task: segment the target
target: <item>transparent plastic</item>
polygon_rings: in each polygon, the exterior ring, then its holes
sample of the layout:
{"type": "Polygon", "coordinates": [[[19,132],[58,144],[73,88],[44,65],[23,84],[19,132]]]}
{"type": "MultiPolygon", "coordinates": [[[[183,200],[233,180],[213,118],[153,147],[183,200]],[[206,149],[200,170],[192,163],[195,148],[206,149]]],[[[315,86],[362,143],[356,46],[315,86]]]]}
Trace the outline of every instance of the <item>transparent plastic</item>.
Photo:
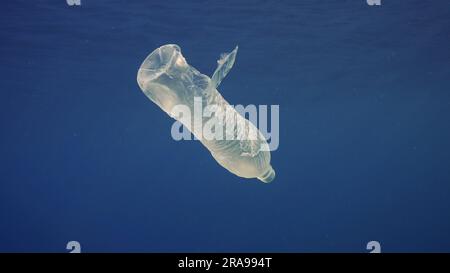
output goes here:
{"type": "Polygon", "coordinates": [[[249,121],[232,108],[228,104],[218,91],[217,87],[233,66],[237,52],[237,46],[231,53],[223,54],[218,62],[218,66],[211,78],[202,74],[187,63],[181,52],[180,47],[174,44],[169,44],[160,47],[153,51],[144,61],[138,71],[137,80],[140,87],[147,97],[173,118],[178,119],[178,117],[172,114],[175,105],[184,105],[189,107],[191,115],[190,122],[186,122],[185,119],[179,119],[209,151],[217,162],[232,173],[243,178],[257,178],[267,184],[275,178],[275,172],[270,163],[270,152],[268,144],[261,132],[249,121]],[[208,139],[202,136],[202,127],[213,118],[219,119],[225,117],[220,124],[226,137],[222,139],[208,139]],[[215,110],[211,116],[201,117],[200,123],[194,124],[194,104],[200,102],[203,108],[213,105],[215,110]],[[235,124],[232,131],[225,128],[231,121],[235,124]],[[230,108],[234,115],[229,115],[230,108]],[[235,137],[230,139],[230,134],[235,137]]]}

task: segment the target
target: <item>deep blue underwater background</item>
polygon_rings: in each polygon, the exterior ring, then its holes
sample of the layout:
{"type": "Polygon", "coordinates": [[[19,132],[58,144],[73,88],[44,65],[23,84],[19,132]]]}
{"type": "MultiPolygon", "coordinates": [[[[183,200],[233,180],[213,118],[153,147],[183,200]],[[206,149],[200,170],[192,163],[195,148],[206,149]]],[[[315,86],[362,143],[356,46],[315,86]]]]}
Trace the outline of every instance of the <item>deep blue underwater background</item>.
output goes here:
{"type": "Polygon", "coordinates": [[[450,2],[446,0],[382,0],[382,6],[368,6],[365,0],[287,1],[168,1],[82,0],[82,6],[68,6],[65,0],[2,1],[0,12],[0,252],[66,252],[67,241],[80,241],[83,252],[366,252],[367,241],[379,240],[383,252],[450,252],[450,2]],[[178,43],[189,63],[204,74],[211,75],[221,52],[227,52],[240,45],[235,66],[218,89],[231,104],[280,104],[280,146],[271,156],[278,177],[270,184],[238,178],[217,164],[198,141],[174,141],[170,134],[172,119],[144,96],[136,82],[137,69],[146,56],[157,47],[169,43],[178,43]]]}

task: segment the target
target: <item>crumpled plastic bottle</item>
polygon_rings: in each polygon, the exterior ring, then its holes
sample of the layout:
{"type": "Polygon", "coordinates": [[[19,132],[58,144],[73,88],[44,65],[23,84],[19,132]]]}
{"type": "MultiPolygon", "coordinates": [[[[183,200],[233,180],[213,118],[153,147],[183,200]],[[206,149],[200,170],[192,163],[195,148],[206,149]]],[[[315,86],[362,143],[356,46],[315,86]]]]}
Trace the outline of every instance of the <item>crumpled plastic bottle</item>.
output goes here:
{"type": "Polygon", "coordinates": [[[246,178],[257,178],[267,184],[275,178],[275,172],[270,163],[270,150],[266,139],[256,127],[231,107],[218,91],[217,87],[233,66],[237,52],[238,46],[230,53],[222,55],[218,62],[218,66],[211,78],[201,73],[187,63],[181,52],[180,46],[173,44],[169,44],[160,47],[153,51],[144,61],[138,70],[137,81],[140,87],[147,97],[173,118],[178,119],[173,113],[174,105],[184,105],[190,108],[192,117],[185,119],[179,119],[210,152],[215,160],[222,166],[235,175],[246,178]],[[202,127],[212,119],[221,120],[220,125],[224,127],[223,132],[228,136],[221,139],[209,139],[202,136],[202,127]],[[209,116],[202,116],[199,123],[195,123],[194,110],[196,103],[201,104],[204,110],[208,106],[214,106],[215,111],[209,116]],[[231,122],[236,126],[230,126],[233,130],[225,129],[231,122]]]}

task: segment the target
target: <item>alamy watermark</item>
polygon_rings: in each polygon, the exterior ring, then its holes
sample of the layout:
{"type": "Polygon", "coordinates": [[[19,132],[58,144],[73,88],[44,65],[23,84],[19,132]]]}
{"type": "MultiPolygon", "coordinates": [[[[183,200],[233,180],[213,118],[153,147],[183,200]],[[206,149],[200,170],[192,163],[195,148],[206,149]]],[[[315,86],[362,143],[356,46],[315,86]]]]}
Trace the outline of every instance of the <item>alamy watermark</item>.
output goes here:
{"type": "Polygon", "coordinates": [[[203,107],[203,102],[202,97],[195,97],[193,105],[193,114],[190,107],[182,104],[175,105],[172,109],[171,114],[176,120],[172,126],[171,131],[172,138],[177,141],[182,140],[229,141],[227,140],[252,141],[267,141],[269,145],[262,145],[260,150],[268,150],[273,151],[277,149],[279,145],[279,105],[261,105],[249,105],[245,106],[241,105],[221,105],[213,104],[203,107]],[[270,111],[270,124],[269,121],[269,109],[270,111]],[[192,137],[191,132],[193,133],[194,137],[192,137]]]}
{"type": "MultiPolygon", "coordinates": [[[[376,241],[369,241],[366,246],[366,250],[371,251],[368,253],[381,253],[381,246],[380,242],[376,241]]],[[[69,241],[66,246],[66,250],[67,250],[71,251],[68,253],[81,253],[81,244],[77,241],[69,241]]]]}
{"type": "Polygon", "coordinates": [[[77,241],[69,241],[66,246],[66,249],[71,251],[69,252],[71,253],[81,253],[81,244],[77,241]]]}
{"type": "Polygon", "coordinates": [[[370,6],[380,6],[381,4],[381,0],[366,0],[367,4],[370,6]]]}
{"type": "Polygon", "coordinates": [[[81,0],[66,0],[66,3],[70,6],[80,6],[81,4],[81,0]]]}
{"type": "Polygon", "coordinates": [[[371,241],[367,243],[366,248],[366,249],[370,251],[370,253],[381,253],[381,244],[377,241],[371,241]]]}

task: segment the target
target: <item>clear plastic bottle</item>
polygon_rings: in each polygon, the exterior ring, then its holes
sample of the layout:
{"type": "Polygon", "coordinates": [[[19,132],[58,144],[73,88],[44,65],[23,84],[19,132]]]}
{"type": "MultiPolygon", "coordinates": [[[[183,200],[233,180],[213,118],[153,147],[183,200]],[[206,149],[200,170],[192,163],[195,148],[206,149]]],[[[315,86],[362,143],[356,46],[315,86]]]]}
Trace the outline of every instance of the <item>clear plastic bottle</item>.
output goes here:
{"type": "Polygon", "coordinates": [[[174,106],[183,105],[188,106],[192,115],[189,122],[179,119],[209,151],[218,163],[235,175],[246,178],[257,178],[267,184],[275,178],[275,172],[270,164],[270,152],[268,144],[262,134],[254,125],[233,109],[217,90],[218,86],[234,64],[237,51],[237,46],[230,54],[223,54],[218,63],[218,67],[211,78],[202,74],[193,67],[188,64],[182,55],[179,45],[169,44],[160,47],[153,51],[144,61],[138,71],[137,80],[140,87],[147,97],[173,118],[178,119],[172,113],[174,106]],[[227,136],[222,139],[208,139],[202,136],[202,127],[212,119],[222,120],[223,131],[227,136]],[[213,105],[215,110],[211,116],[202,116],[199,123],[195,123],[194,110],[196,104],[200,103],[203,109],[213,105]],[[231,131],[225,128],[233,121],[235,125],[231,131]]]}

